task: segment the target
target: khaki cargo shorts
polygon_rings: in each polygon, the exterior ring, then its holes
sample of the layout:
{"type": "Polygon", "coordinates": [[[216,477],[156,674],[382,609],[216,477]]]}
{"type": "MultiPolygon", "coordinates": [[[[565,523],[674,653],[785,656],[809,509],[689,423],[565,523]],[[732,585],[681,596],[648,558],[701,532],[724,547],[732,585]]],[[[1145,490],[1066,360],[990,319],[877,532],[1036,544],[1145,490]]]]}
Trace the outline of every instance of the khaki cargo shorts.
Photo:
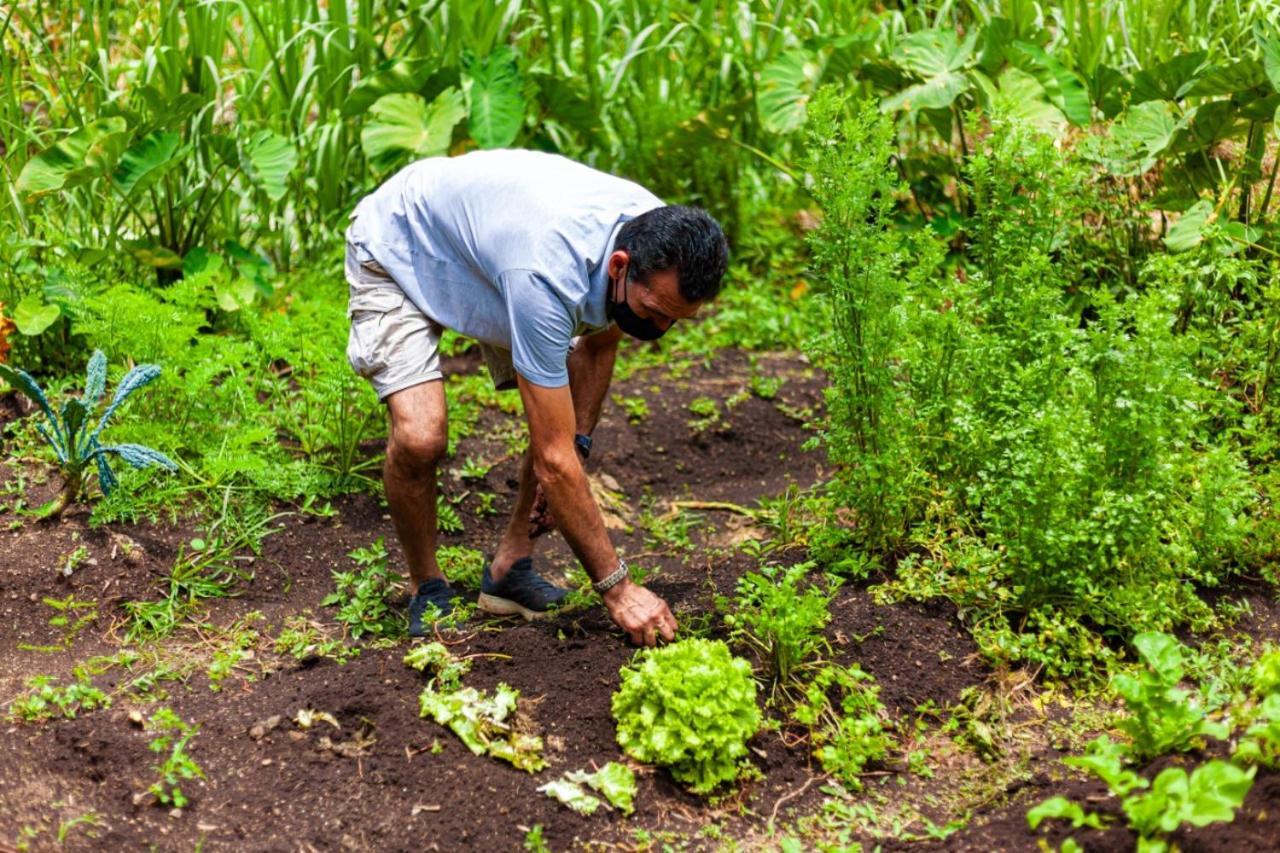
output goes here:
{"type": "MultiPolygon", "coordinates": [[[[444,327],[419,310],[387,272],[374,261],[360,262],[355,248],[347,242],[345,259],[345,273],[349,288],[348,314],[350,325],[347,353],[348,360],[355,372],[369,381],[382,401],[396,392],[415,385],[442,378],[439,346],[444,327]]],[[[504,390],[516,387],[516,374],[509,350],[482,344],[478,345],[496,389],[504,390]]]]}

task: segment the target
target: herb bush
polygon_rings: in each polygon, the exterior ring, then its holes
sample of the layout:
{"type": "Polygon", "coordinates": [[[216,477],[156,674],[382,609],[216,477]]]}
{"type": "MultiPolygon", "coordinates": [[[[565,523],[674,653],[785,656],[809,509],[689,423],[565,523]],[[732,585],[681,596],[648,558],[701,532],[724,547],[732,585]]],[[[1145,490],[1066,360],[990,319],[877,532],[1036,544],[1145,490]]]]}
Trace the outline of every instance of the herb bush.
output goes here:
{"type": "Polygon", "coordinates": [[[1213,615],[1193,589],[1221,581],[1245,537],[1252,491],[1241,455],[1214,434],[1219,405],[1197,368],[1199,341],[1178,331],[1179,298],[1149,273],[1139,293],[1121,301],[1104,288],[1078,291],[1081,230],[1095,198],[1081,160],[1017,121],[992,116],[966,170],[974,210],[965,265],[942,270],[943,247],[936,237],[889,227],[902,188],[891,166],[891,126],[871,105],[858,106],[848,118],[838,97],[824,94],[811,110],[809,171],[825,219],[811,237],[815,271],[827,286],[831,328],[819,341],[832,374],[825,444],[842,471],[832,492],[836,504],[853,510],[852,542],[871,551],[907,553],[892,591],[914,596],[948,595],[973,615],[978,642],[994,657],[1026,661],[1057,675],[1080,670],[1080,662],[1109,652],[1100,638],[1209,622],[1213,615]]]}
{"type": "Polygon", "coordinates": [[[621,686],[612,698],[612,710],[617,726],[617,741],[626,753],[637,760],[668,767],[673,777],[699,794],[708,794],[720,785],[738,779],[741,761],[747,756],[747,741],[759,730],[762,720],[756,704],[756,686],[749,663],[731,655],[724,642],[694,638],[639,652],[634,662],[621,670],[621,686]]]}

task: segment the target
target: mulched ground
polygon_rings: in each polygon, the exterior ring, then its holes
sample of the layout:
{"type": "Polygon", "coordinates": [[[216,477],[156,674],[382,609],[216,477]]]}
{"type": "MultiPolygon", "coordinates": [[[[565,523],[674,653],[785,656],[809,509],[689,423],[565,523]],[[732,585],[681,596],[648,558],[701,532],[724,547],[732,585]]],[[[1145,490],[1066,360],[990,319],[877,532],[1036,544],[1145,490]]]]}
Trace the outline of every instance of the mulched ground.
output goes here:
{"type": "MultiPolygon", "coordinates": [[[[475,619],[463,633],[443,636],[457,655],[476,655],[466,683],[488,689],[503,681],[518,689],[547,743],[548,770],[534,776],[469,752],[451,733],[417,715],[424,677],[401,663],[405,648],[368,648],[343,666],[326,659],[304,665],[273,654],[265,641],[249,666],[213,693],[203,670],[165,686],[169,695],[148,705],[119,699],[113,708],[41,725],[7,725],[0,757],[0,851],[30,835],[33,849],[53,849],[59,826],[92,812],[95,822],[66,827],[65,846],[75,849],[338,850],[513,850],[536,825],[553,851],[595,842],[639,849],[662,843],[715,850],[724,836],[750,850],[775,845],[770,828],[821,815],[828,796],[803,744],[788,746],[783,733],[764,731],[752,743],[757,776],[727,798],[710,802],[682,791],[664,772],[638,767],[637,814],[580,816],[534,790],[564,772],[621,760],[609,703],[621,666],[635,654],[599,607],[532,624],[475,619]],[[201,727],[190,748],[207,778],[182,786],[193,802],[176,816],[139,796],[155,778],[149,733],[129,718],[164,704],[201,727]],[[301,708],[326,711],[338,721],[304,730],[290,721],[301,708]]],[[[742,355],[727,353],[674,379],[651,370],[616,384],[615,393],[646,398],[651,413],[637,424],[608,403],[589,470],[623,494],[618,517],[635,524],[643,505],[660,514],[671,500],[733,503],[744,507],[823,479],[821,452],[806,451],[805,413],[820,410],[822,380],[794,356],[765,358],[758,368],[787,378],[775,400],[744,397],[717,424],[694,434],[687,405],[698,396],[725,400],[746,388],[751,369],[742,355]]],[[[189,524],[88,527],[84,511],[54,523],[31,523],[0,533],[0,694],[5,708],[32,674],[66,675],[79,661],[118,650],[125,601],[154,598],[181,545],[196,533],[189,524]],[[26,651],[22,647],[58,643],[42,597],[96,601],[99,617],[63,651],[26,651]],[[67,578],[58,572],[67,555],[83,544],[89,555],[67,578]]],[[[829,633],[841,661],[857,661],[878,680],[888,710],[900,721],[958,702],[963,690],[1005,677],[985,668],[951,604],[877,605],[861,583],[838,592],[829,633]]],[[[264,637],[275,637],[286,618],[303,612],[334,625],[319,601],[333,589],[331,570],[352,568],[347,552],[385,536],[393,565],[401,565],[389,517],[376,498],[361,494],[337,501],[332,520],[294,514],[280,519],[237,597],[210,601],[201,619],[219,627],[256,610],[264,637]]],[[[654,571],[649,583],[688,624],[704,622],[715,634],[714,599],[760,562],[731,546],[762,533],[740,513],[702,510],[692,549],[671,551],[646,539],[645,530],[613,531],[618,546],[654,571]]],[[[1052,792],[1097,797],[1099,787],[1063,779],[1056,750],[1038,742],[1028,773],[1013,779],[965,830],[934,846],[959,850],[1036,849],[1024,810],[1052,792]]],[[[938,772],[932,781],[880,771],[868,779],[868,800],[885,809],[916,801],[931,820],[947,818],[937,793],[949,784],[948,774],[990,775],[983,764],[937,737],[924,745],[938,772]]],[[[497,492],[499,507],[514,488],[516,462],[507,458],[478,485],[443,476],[446,493],[458,498],[466,530],[442,541],[491,551],[505,517],[477,515],[480,490],[497,492]]],[[[1186,851],[1230,831],[1228,849],[1277,849],[1257,845],[1274,835],[1276,804],[1280,781],[1270,775],[1256,785],[1241,821],[1180,837],[1186,851]]],[[[488,411],[458,455],[498,458],[509,417],[488,411]]],[[[566,545],[553,534],[541,552],[544,566],[562,571],[574,563],[566,545]]],[[[1121,849],[1133,843],[1126,832],[1075,834],[1090,849],[1121,849]]],[[[871,843],[891,829],[862,823],[853,835],[871,843]]],[[[199,655],[201,635],[186,630],[172,640],[199,655]]],[[[104,690],[119,685],[123,676],[116,669],[96,681],[104,690]]],[[[1259,592],[1259,623],[1276,615],[1259,592]]]]}

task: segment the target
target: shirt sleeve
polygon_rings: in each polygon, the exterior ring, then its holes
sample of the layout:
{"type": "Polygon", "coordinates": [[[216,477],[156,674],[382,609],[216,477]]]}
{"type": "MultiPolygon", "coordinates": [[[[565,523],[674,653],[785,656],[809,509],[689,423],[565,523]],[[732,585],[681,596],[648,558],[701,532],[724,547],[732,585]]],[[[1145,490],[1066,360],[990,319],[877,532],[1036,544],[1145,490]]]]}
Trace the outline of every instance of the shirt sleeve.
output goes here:
{"type": "Polygon", "coordinates": [[[513,364],[517,373],[533,384],[546,387],[560,387],[568,384],[567,358],[575,327],[572,315],[550,284],[535,273],[527,270],[509,270],[499,277],[507,308],[511,332],[513,364]]]}

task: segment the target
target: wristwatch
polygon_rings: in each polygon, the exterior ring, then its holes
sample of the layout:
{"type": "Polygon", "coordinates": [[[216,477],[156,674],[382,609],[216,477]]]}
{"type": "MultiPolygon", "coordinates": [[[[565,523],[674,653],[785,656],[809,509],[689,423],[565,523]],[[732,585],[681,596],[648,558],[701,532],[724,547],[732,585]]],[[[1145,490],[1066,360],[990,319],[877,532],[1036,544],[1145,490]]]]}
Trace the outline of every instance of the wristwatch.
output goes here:
{"type": "Polygon", "coordinates": [[[583,460],[588,459],[592,447],[593,441],[591,435],[581,434],[576,434],[574,438],[575,447],[583,460]]]}
{"type": "Polygon", "coordinates": [[[592,584],[593,589],[598,593],[602,594],[618,584],[629,576],[629,570],[624,560],[619,558],[618,566],[616,570],[604,578],[592,584]]]}

